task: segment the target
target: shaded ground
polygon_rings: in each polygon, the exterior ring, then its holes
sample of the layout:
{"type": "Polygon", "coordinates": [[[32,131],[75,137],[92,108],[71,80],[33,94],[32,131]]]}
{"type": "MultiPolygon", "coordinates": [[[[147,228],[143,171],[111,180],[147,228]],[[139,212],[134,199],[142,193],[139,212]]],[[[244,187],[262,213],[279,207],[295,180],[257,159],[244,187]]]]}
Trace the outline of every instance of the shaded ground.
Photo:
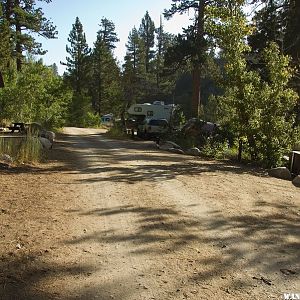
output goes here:
{"type": "Polygon", "coordinates": [[[68,128],[49,155],[50,163],[40,166],[0,172],[0,299],[222,299],[282,299],[284,292],[300,292],[299,274],[300,270],[300,191],[289,182],[267,177],[263,171],[217,161],[210,161],[158,151],[153,142],[115,141],[104,138],[98,130],[68,128]]]}

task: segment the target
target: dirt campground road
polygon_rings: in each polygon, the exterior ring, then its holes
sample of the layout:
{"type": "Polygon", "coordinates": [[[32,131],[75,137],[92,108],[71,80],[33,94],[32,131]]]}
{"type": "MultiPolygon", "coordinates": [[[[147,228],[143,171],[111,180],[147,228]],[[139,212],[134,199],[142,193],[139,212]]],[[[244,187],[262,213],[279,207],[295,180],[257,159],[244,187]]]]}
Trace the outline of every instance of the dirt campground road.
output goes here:
{"type": "Polygon", "coordinates": [[[219,161],[212,161],[160,151],[153,142],[123,141],[109,140],[100,130],[67,128],[49,154],[49,163],[34,167],[14,168],[0,171],[0,299],[115,299],[119,300],[212,299],[283,299],[285,293],[300,293],[300,190],[287,181],[271,178],[258,170],[219,161]]]}

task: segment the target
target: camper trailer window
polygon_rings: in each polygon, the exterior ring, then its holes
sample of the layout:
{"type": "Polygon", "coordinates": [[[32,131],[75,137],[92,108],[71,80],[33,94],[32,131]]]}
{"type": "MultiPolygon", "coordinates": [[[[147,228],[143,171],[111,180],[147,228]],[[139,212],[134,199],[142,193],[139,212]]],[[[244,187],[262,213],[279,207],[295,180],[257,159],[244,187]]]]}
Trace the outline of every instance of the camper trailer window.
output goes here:
{"type": "Polygon", "coordinates": [[[135,107],[134,110],[136,112],[142,112],[142,108],[140,107],[135,107]]]}
{"type": "Polygon", "coordinates": [[[149,117],[153,116],[153,111],[147,111],[147,116],[149,117]]]}

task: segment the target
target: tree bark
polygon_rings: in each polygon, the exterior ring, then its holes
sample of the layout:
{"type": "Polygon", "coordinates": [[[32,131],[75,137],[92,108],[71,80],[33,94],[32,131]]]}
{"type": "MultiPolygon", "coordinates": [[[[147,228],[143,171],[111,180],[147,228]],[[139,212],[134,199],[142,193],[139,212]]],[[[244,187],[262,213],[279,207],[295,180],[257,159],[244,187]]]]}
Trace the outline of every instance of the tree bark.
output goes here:
{"type": "Polygon", "coordinates": [[[0,88],[4,88],[4,82],[3,77],[1,71],[0,72],[0,88]]]}
{"type": "Polygon", "coordinates": [[[199,0],[198,12],[197,23],[197,28],[196,45],[197,53],[194,59],[194,65],[192,77],[193,77],[193,87],[191,111],[192,117],[198,118],[200,110],[201,102],[201,66],[203,62],[204,40],[204,18],[205,0],[199,0]]]}
{"type": "Polygon", "coordinates": [[[192,77],[193,83],[192,105],[191,116],[192,117],[198,118],[199,116],[199,108],[201,104],[201,90],[200,92],[201,80],[200,67],[201,66],[198,65],[194,66],[192,77]]]}
{"type": "MultiPolygon", "coordinates": [[[[22,49],[21,40],[20,42],[22,32],[21,31],[21,26],[19,18],[19,16],[16,12],[15,14],[15,18],[16,36],[16,57],[17,71],[21,71],[22,67],[22,49]]],[[[17,0],[15,2],[15,7],[19,7],[20,6],[20,2],[21,1],[17,0]]]]}

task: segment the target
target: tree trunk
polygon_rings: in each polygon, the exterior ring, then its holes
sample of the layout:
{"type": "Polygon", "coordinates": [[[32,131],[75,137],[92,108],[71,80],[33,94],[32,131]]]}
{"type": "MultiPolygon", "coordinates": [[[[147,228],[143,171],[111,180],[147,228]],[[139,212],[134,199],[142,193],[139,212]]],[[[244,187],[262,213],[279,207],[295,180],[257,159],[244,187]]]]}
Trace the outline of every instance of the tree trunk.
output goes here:
{"type": "Polygon", "coordinates": [[[238,161],[240,162],[242,158],[243,144],[242,140],[240,139],[239,139],[238,154],[238,161]]]}
{"type": "MultiPolygon", "coordinates": [[[[21,71],[22,65],[22,53],[21,36],[22,32],[21,31],[21,26],[19,18],[19,16],[16,12],[15,14],[15,18],[16,36],[16,57],[17,71],[21,71]]],[[[17,0],[15,2],[15,7],[19,7],[20,6],[20,2],[21,1],[17,0]]]]}
{"type": "Polygon", "coordinates": [[[251,159],[253,161],[257,160],[258,154],[257,146],[256,145],[256,141],[254,137],[252,136],[254,135],[248,134],[247,137],[251,159]]]}
{"type": "Polygon", "coordinates": [[[0,88],[4,88],[4,82],[3,77],[1,71],[0,72],[0,88]]]}
{"type": "Polygon", "coordinates": [[[192,117],[198,118],[201,104],[201,66],[203,62],[204,48],[204,18],[205,0],[199,0],[198,12],[197,23],[197,29],[196,44],[197,54],[194,60],[194,67],[192,77],[193,75],[193,84],[192,105],[192,117]]]}
{"type": "Polygon", "coordinates": [[[195,65],[194,68],[192,76],[193,84],[192,103],[192,107],[191,116],[197,118],[199,117],[199,109],[201,102],[200,88],[201,82],[201,78],[200,69],[199,65],[195,65]]]}

